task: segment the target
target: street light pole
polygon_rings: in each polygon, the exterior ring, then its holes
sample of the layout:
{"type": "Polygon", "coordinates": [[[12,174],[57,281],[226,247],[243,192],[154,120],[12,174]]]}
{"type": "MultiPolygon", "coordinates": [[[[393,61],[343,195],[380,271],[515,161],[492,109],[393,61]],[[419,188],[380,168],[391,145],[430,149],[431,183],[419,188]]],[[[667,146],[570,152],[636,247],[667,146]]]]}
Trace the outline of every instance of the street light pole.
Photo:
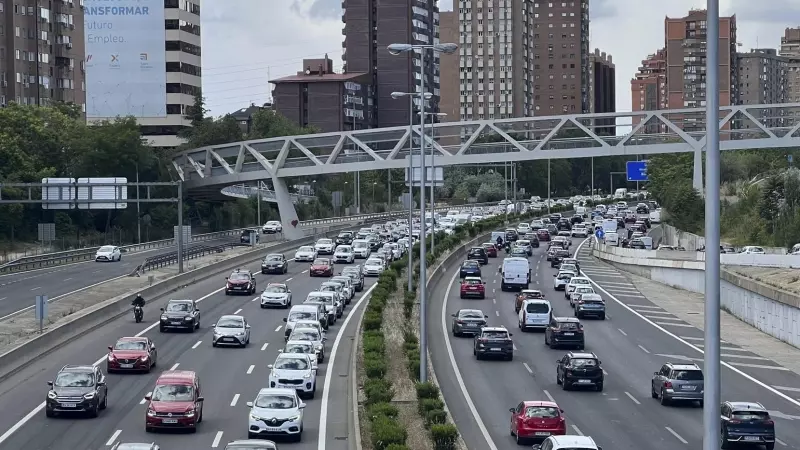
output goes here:
{"type": "Polygon", "coordinates": [[[408,224],[409,230],[408,237],[409,241],[408,258],[408,287],[407,292],[413,292],[413,266],[412,262],[413,256],[413,186],[413,121],[414,118],[413,113],[413,96],[409,96],[410,104],[410,120],[409,157],[408,176],[409,190],[408,194],[409,198],[409,215],[408,224]]]}
{"type": "Polygon", "coordinates": [[[547,161],[547,176],[548,174],[547,183],[547,204],[548,214],[550,214],[551,202],[551,161],[549,158],[547,161]]]}

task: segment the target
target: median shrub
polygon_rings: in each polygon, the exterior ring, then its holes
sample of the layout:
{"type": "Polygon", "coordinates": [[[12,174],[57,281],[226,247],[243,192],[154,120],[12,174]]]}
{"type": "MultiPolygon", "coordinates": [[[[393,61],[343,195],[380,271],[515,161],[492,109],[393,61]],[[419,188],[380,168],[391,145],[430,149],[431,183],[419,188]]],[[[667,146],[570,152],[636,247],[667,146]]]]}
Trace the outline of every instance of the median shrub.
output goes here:
{"type": "Polygon", "coordinates": [[[385,450],[391,445],[405,445],[407,438],[407,432],[397,420],[382,415],[378,415],[372,421],[372,445],[375,450],[385,450]]]}
{"type": "Polygon", "coordinates": [[[381,403],[376,403],[367,408],[367,416],[372,420],[380,416],[384,416],[389,418],[396,419],[399,414],[398,408],[389,403],[383,402],[381,403]]]}
{"type": "Polygon", "coordinates": [[[431,437],[432,437],[434,450],[454,450],[459,436],[456,426],[452,424],[433,424],[430,428],[431,437]]]}

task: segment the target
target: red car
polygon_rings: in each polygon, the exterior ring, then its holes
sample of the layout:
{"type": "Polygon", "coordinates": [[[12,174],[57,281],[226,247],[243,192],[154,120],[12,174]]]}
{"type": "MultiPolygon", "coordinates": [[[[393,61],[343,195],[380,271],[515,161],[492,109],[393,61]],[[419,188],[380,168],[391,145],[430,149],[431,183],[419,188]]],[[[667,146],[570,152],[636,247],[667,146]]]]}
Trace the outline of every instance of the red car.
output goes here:
{"type": "Polygon", "coordinates": [[[157,429],[188,429],[195,433],[198,424],[203,420],[203,403],[204,399],[201,394],[199,377],[194,371],[174,370],[169,370],[162,373],[156,382],[155,389],[144,398],[147,402],[145,432],[151,432],[157,429]]]}
{"type": "Polygon", "coordinates": [[[516,408],[510,408],[511,416],[510,431],[511,435],[516,437],[517,444],[521,444],[528,440],[543,440],[552,435],[566,435],[566,421],[563,415],[563,411],[556,403],[548,401],[523,401],[518,404],[516,408]]]}
{"type": "Polygon", "coordinates": [[[108,346],[109,352],[107,358],[107,373],[127,371],[141,371],[150,372],[157,362],[157,352],[154,344],[148,337],[123,337],[118,340],[114,346],[108,346]]]}
{"type": "Polygon", "coordinates": [[[549,241],[552,239],[548,230],[543,228],[536,231],[537,236],[540,242],[541,241],[549,241]]]}
{"type": "Polygon", "coordinates": [[[326,258],[318,258],[313,261],[310,267],[309,273],[311,277],[318,276],[323,276],[332,277],[334,270],[333,263],[330,259],[326,258]]]}
{"type": "Polygon", "coordinates": [[[497,257],[498,255],[498,250],[494,243],[484,243],[482,245],[486,252],[488,257],[497,257]]]}
{"type": "Polygon", "coordinates": [[[481,299],[485,299],[485,282],[482,282],[481,278],[468,276],[461,282],[460,289],[460,298],[463,299],[469,297],[477,297],[481,299]]]}
{"type": "Polygon", "coordinates": [[[250,271],[238,269],[228,277],[226,279],[225,295],[240,294],[246,294],[251,295],[255,294],[257,288],[255,276],[250,271]]]}

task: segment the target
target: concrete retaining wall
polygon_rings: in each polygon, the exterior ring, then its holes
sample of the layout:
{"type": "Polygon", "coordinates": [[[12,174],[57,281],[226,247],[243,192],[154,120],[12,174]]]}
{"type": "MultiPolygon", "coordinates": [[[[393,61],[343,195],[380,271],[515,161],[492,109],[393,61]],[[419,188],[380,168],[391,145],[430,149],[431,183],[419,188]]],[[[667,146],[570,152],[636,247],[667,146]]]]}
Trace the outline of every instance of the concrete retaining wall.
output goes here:
{"type": "MultiPolygon", "coordinates": [[[[662,229],[659,232],[660,244],[665,245],[680,246],[684,247],[687,251],[697,251],[705,246],[705,237],[680,230],[668,224],[661,224],[658,228],[662,229]]],[[[780,247],[762,247],[767,255],[785,255],[787,249],[780,247]]],[[[651,233],[655,243],[657,241],[656,237],[651,233]]]]}
{"type": "MultiPolygon", "coordinates": [[[[697,262],[704,263],[707,252],[662,250],[647,250],[623,248],[599,244],[605,252],[627,258],[632,258],[640,260],[648,259],[678,261],[697,262]]],[[[800,268],[800,255],[772,254],[759,255],[755,254],[721,254],[720,258],[722,265],[786,268],[800,268]]]]}

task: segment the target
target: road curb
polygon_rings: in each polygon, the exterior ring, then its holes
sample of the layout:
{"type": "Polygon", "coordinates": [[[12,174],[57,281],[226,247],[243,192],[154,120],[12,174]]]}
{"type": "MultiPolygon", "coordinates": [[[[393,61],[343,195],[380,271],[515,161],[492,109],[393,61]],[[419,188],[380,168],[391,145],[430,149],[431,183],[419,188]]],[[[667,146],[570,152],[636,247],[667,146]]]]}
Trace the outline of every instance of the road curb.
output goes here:
{"type": "Polygon", "coordinates": [[[351,431],[355,439],[350,441],[350,450],[362,450],[360,420],[358,398],[358,373],[357,369],[358,351],[360,344],[360,339],[362,331],[364,314],[363,311],[358,320],[355,336],[351,352],[351,357],[350,372],[352,379],[348,390],[349,402],[352,408],[351,425],[351,431]]]}

